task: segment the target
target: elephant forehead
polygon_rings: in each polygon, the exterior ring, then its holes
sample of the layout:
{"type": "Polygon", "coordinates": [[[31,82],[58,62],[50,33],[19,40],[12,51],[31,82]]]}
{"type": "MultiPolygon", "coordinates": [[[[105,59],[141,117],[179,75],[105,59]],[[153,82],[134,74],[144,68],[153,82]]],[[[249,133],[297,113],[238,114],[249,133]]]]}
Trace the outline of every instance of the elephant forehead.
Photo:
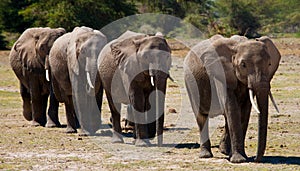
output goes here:
{"type": "Polygon", "coordinates": [[[167,42],[165,41],[166,40],[158,37],[150,37],[152,38],[148,38],[148,40],[140,46],[146,49],[156,49],[168,51],[169,50],[167,42]]]}
{"type": "Polygon", "coordinates": [[[256,41],[250,41],[246,42],[239,44],[237,48],[237,52],[246,52],[250,54],[258,54],[265,50],[265,46],[262,42],[256,41]]]}

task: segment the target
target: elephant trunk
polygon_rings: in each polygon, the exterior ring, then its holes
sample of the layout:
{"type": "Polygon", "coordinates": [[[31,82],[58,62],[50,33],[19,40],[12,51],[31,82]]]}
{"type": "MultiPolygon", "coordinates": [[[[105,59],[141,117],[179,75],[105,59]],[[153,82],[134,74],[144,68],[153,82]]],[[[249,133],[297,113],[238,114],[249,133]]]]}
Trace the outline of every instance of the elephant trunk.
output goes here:
{"type": "Polygon", "coordinates": [[[260,112],[258,118],[258,147],[256,156],[255,161],[260,162],[264,154],[266,146],[267,133],[268,121],[268,98],[270,90],[270,87],[269,82],[268,84],[259,86],[258,87],[255,91],[256,94],[258,107],[260,112]]]}
{"type": "Polygon", "coordinates": [[[157,121],[156,126],[156,130],[157,136],[158,146],[161,147],[163,143],[163,134],[164,116],[164,109],[165,99],[166,87],[168,75],[164,73],[158,71],[156,75],[155,76],[155,87],[156,93],[155,97],[156,115],[157,121]],[[163,75],[160,75],[161,74],[163,75]]]}

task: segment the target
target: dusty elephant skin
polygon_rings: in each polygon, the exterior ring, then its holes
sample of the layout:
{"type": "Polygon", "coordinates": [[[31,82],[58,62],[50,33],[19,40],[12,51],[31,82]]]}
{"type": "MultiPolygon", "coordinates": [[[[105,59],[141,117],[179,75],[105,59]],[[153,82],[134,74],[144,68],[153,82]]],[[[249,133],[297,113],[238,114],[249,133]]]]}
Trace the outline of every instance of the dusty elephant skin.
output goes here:
{"type": "Polygon", "coordinates": [[[243,162],[247,160],[244,148],[244,143],[252,105],[259,114],[258,129],[258,145],[256,161],[261,161],[263,155],[266,147],[266,143],[268,119],[268,96],[273,100],[270,88],[270,83],[272,78],[278,67],[281,56],[274,44],[268,37],[262,37],[255,40],[249,40],[244,37],[235,35],[230,38],[224,38],[218,34],[209,39],[202,41],[193,48],[187,56],[184,62],[185,78],[185,82],[194,113],[201,133],[200,137],[201,147],[200,157],[205,158],[212,157],[211,148],[208,132],[208,117],[221,114],[224,114],[226,122],[225,127],[225,132],[220,144],[220,151],[225,154],[230,155],[230,161],[236,163],[243,162]],[[253,102],[253,94],[257,99],[258,109],[253,102]]]}
{"type": "Polygon", "coordinates": [[[130,121],[135,123],[134,128],[135,146],[149,146],[149,138],[153,138],[157,133],[158,139],[158,146],[162,145],[162,140],[164,116],[164,108],[166,87],[166,83],[169,76],[169,70],[171,66],[171,60],[170,49],[165,39],[160,35],[151,36],[127,31],[117,39],[106,45],[99,55],[98,62],[98,69],[101,81],[99,83],[95,88],[100,90],[103,89],[105,90],[110,109],[112,114],[113,132],[112,143],[123,143],[122,132],[120,124],[120,113],[121,103],[128,104],[128,112],[131,117],[130,121]]]}
{"type": "Polygon", "coordinates": [[[72,32],[68,33],[56,40],[50,52],[49,58],[49,62],[51,73],[51,80],[54,93],[53,100],[58,105],[57,101],[65,103],[65,107],[67,118],[67,133],[76,133],[79,126],[80,125],[82,132],[80,135],[87,135],[94,134],[99,129],[101,122],[100,111],[102,103],[102,91],[96,91],[99,93],[95,94],[95,87],[94,87],[97,77],[97,59],[100,52],[106,43],[107,41],[105,36],[99,31],[86,27],[76,27],[72,32]]]}
{"type": "Polygon", "coordinates": [[[46,120],[46,113],[49,94],[50,87],[50,83],[46,81],[45,70],[49,52],[55,40],[66,32],[61,28],[56,29],[44,28],[31,28],[26,30],[25,30],[13,46],[9,56],[10,58],[10,64],[12,68],[20,82],[20,92],[22,97],[23,103],[23,114],[27,121],[32,121],[32,125],[37,126],[45,126],[47,119],[48,121],[47,125],[60,126],[58,119],[57,109],[51,108],[51,103],[48,112],[48,117],[46,120]]]}

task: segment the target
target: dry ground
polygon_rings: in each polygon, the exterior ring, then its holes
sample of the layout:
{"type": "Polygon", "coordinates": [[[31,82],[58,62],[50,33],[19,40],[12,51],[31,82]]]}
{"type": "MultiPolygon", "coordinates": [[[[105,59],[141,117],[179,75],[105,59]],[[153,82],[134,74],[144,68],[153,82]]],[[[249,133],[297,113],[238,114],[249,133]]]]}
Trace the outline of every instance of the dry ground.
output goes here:
{"type": "MultiPolygon", "coordinates": [[[[0,169],[7,170],[300,170],[300,90],[300,39],[275,39],[276,44],[283,55],[280,66],[272,82],[272,92],[277,101],[281,114],[277,114],[271,105],[270,110],[267,149],[262,163],[255,163],[231,164],[226,156],[222,155],[217,149],[223,128],[222,118],[216,118],[210,122],[214,159],[202,159],[198,158],[199,150],[199,136],[195,121],[188,102],[182,80],[182,57],[186,52],[179,49],[174,51],[173,65],[171,73],[176,82],[168,82],[166,106],[166,120],[165,143],[164,147],[137,148],[133,146],[131,137],[125,137],[125,144],[119,145],[109,143],[111,132],[108,123],[109,112],[107,102],[104,102],[102,115],[103,121],[103,128],[98,131],[96,136],[90,137],[80,137],[76,134],[64,134],[64,128],[53,128],[31,127],[29,122],[22,117],[21,98],[18,92],[18,82],[8,64],[8,51],[0,51],[0,169]]],[[[257,137],[257,115],[252,112],[246,139],[246,152],[249,157],[255,156],[257,137]]],[[[62,123],[66,123],[63,105],[60,106],[60,119],[62,123]]],[[[151,143],[156,144],[155,139],[151,143]]]]}

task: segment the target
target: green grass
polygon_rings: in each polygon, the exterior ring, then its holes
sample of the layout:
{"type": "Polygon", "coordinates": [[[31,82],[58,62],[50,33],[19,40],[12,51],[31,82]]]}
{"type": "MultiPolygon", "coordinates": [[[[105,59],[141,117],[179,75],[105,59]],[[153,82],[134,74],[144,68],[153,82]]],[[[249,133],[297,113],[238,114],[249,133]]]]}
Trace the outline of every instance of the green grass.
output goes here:
{"type": "Polygon", "coordinates": [[[0,87],[7,87],[15,89],[18,89],[19,87],[19,83],[17,78],[11,68],[7,66],[0,65],[0,74],[1,72],[0,78],[1,82],[0,80],[0,87]]]}

